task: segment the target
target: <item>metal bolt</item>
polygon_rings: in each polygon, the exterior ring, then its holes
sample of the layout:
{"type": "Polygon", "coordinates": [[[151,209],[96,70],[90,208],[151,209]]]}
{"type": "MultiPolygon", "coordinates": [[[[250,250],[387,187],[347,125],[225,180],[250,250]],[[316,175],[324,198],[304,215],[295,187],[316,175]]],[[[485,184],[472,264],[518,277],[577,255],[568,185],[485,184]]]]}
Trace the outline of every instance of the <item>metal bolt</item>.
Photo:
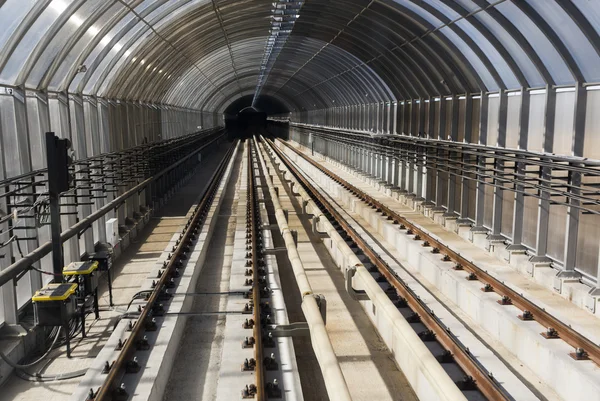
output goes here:
{"type": "Polygon", "coordinates": [[[524,310],[521,316],[520,316],[522,320],[533,320],[533,316],[531,312],[527,310],[524,310]]]}

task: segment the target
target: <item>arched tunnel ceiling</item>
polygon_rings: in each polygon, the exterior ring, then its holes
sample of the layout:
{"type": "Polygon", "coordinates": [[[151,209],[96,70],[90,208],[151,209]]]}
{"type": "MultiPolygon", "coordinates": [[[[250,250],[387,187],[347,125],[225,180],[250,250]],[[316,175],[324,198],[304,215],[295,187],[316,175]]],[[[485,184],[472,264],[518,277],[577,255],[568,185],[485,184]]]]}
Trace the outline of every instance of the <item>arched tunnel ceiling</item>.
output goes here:
{"type": "MultiPolygon", "coordinates": [[[[309,0],[280,2],[299,8],[291,33],[279,50],[260,93],[278,99],[289,110],[314,109],[444,95],[600,81],[600,3],[587,0],[309,0]]],[[[161,103],[222,113],[232,101],[255,93],[272,19],[273,1],[255,0],[0,0],[0,83],[34,90],[64,92],[143,102],[161,103]]]]}

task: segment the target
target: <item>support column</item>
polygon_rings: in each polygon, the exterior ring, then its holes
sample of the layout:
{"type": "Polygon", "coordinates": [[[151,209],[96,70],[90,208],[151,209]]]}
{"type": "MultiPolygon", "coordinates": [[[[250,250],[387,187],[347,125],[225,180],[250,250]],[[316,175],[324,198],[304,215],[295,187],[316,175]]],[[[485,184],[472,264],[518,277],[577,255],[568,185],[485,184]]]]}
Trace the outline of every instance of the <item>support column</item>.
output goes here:
{"type": "MultiPolygon", "coordinates": [[[[425,169],[427,177],[427,184],[425,192],[425,204],[432,205],[435,200],[435,193],[436,177],[437,173],[435,167],[435,162],[431,157],[434,152],[428,149],[425,156],[425,161],[427,168],[425,169]]],[[[426,137],[429,138],[435,138],[435,101],[433,97],[431,97],[427,100],[428,110],[427,128],[426,137]]]]}
{"type": "MultiPolygon", "coordinates": [[[[460,206],[458,224],[468,224],[468,215],[469,193],[469,180],[463,166],[460,190],[461,192],[460,206]]],[[[473,102],[473,97],[471,94],[467,94],[465,100],[465,110],[463,138],[464,138],[463,142],[468,144],[472,142],[472,124],[473,102]]],[[[462,151],[460,157],[463,165],[470,164],[473,160],[472,155],[467,155],[462,151]]]]}
{"type": "MultiPolygon", "coordinates": [[[[415,193],[415,189],[414,180],[415,176],[416,148],[415,146],[412,146],[411,152],[409,156],[408,173],[408,190],[409,194],[414,195],[415,193]]],[[[407,135],[414,136],[417,134],[414,131],[415,120],[413,122],[413,116],[414,100],[411,100],[410,103],[405,103],[406,109],[406,129],[407,135]]]]}
{"type": "MultiPolygon", "coordinates": [[[[425,178],[426,172],[424,165],[425,164],[424,151],[425,148],[418,146],[416,149],[418,159],[416,165],[417,169],[416,190],[417,200],[422,201],[425,199],[425,193],[423,182],[425,178]]],[[[418,119],[417,117],[418,125],[417,131],[419,137],[424,137],[425,127],[425,112],[424,99],[419,97],[418,104],[418,119]]]]}
{"type": "Polygon", "coordinates": [[[388,154],[387,158],[386,175],[386,180],[389,185],[392,186],[394,185],[393,169],[394,163],[393,153],[390,151],[388,154]]]}
{"type": "MultiPolygon", "coordinates": [[[[478,165],[476,179],[477,179],[476,190],[476,205],[475,226],[470,230],[474,232],[488,231],[484,227],[485,182],[484,184],[485,179],[481,174],[485,173],[486,166],[485,166],[487,154],[477,155],[477,163],[478,165]]],[[[480,113],[479,120],[479,144],[483,145],[487,145],[487,132],[489,109],[489,96],[483,91],[481,95],[480,113]]]]}
{"type": "MultiPolygon", "coordinates": [[[[456,217],[456,212],[455,197],[457,177],[455,174],[460,172],[460,168],[456,168],[458,164],[454,162],[458,155],[459,154],[450,150],[448,155],[449,157],[449,166],[448,173],[449,177],[448,182],[448,190],[447,211],[445,215],[447,217],[456,217]]],[[[458,131],[459,109],[459,97],[453,94],[451,102],[451,117],[452,121],[450,123],[451,127],[449,139],[454,142],[458,142],[458,131]]]]}
{"type": "MultiPolygon", "coordinates": [[[[548,232],[550,205],[550,193],[546,190],[540,190],[540,199],[538,202],[538,211],[537,234],[535,256],[529,259],[532,263],[548,263],[552,260],[546,256],[548,241],[548,232]]],[[[544,135],[543,152],[552,153],[553,148],[555,123],[556,103],[556,90],[550,85],[546,85],[546,92],[545,116],[544,129],[544,135]]],[[[552,172],[550,167],[542,167],[540,170],[541,186],[548,187],[551,179],[552,172]]]]}
{"type": "MultiPolygon", "coordinates": [[[[515,189],[513,215],[513,239],[512,244],[506,249],[511,250],[523,250],[526,248],[522,245],[523,235],[524,201],[525,200],[523,183],[526,178],[525,170],[526,166],[525,160],[521,156],[517,155],[518,160],[515,164],[515,172],[518,182],[514,187],[515,189]]],[[[519,125],[519,137],[518,148],[523,150],[527,149],[530,108],[530,93],[524,86],[521,90],[521,99],[519,125]]]]}
{"type": "MultiPolygon", "coordinates": [[[[446,117],[446,99],[441,95],[439,103],[439,113],[437,138],[441,140],[445,139],[446,117]]],[[[441,174],[440,175],[441,168],[438,164],[437,168],[436,199],[436,209],[441,211],[443,208],[442,188],[443,178],[441,174]]],[[[444,151],[440,149],[437,151],[438,163],[440,163],[445,163],[442,159],[444,156],[444,151]]]]}
{"type": "MultiPolygon", "coordinates": [[[[503,240],[501,233],[503,206],[503,188],[502,190],[503,181],[502,181],[494,177],[494,194],[493,209],[492,232],[489,239],[494,240],[503,240]]],[[[499,101],[498,133],[497,146],[504,149],[506,145],[506,132],[508,105],[506,91],[500,90],[499,95],[500,103],[499,101]]],[[[494,175],[497,176],[504,171],[504,161],[495,157],[494,164],[496,171],[494,175]]]]}
{"type": "MultiPolygon", "coordinates": [[[[570,198],[568,201],[565,238],[564,259],[563,271],[558,274],[559,277],[569,278],[580,277],[581,274],[575,271],[579,222],[581,212],[578,208],[580,201],[575,198],[570,198]]],[[[582,157],[585,133],[585,126],[587,102],[587,92],[582,83],[578,83],[576,87],[576,95],[574,109],[573,138],[572,141],[572,155],[578,157],[582,157]]],[[[573,196],[579,196],[581,192],[580,189],[582,178],[581,173],[572,171],[569,175],[569,184],[572,186],[568,190],[573,196]]],[[[579,165],[573,163],[574,168],[579,165]]],[[[600,273],[597,274],[600,278],[600,273]]]]}
{"type": "MultiPolygon", "coordinates": [[[[83,101],[82,96],[73,95],[69,95],[69,104],[72,138],[72,144],[75,155],[75,160],[82,160],[88,158],[86,135],[84,114],[83,101]]],[[[75,185],[79,188],[72,193],[77,195],[72,199],[79,205],[76,209],[80,220],[90,215],[92,211],[90,194],[91,180],[89,169],[85,172],[77,173],[75,185]]],[[[94,253],[94,245],[93,230],[90,228],[83,233],[83,241],[80,241],[80,247],[83,247],[83,251],[89,255],[94,253]]]]}

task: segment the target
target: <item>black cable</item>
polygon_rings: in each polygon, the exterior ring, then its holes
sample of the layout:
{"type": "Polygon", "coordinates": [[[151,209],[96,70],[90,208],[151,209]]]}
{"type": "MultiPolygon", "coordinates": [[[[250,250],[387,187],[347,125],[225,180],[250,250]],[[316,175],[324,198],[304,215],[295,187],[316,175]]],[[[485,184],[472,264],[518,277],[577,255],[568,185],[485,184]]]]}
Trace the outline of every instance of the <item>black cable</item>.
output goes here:
{"type": "Polygon", "coordinates": [[[16,369],[24,369],[33,366],[37,364],[47,357],[52,350],[58,339],[60,335],[60,329],[54,339],[53,343],[43,355],[38,359],[33,362],[25,364],[19,364],[14,362],[9,359],[7,355],[0,351],[0,356],[7,364],[16,369]]]}

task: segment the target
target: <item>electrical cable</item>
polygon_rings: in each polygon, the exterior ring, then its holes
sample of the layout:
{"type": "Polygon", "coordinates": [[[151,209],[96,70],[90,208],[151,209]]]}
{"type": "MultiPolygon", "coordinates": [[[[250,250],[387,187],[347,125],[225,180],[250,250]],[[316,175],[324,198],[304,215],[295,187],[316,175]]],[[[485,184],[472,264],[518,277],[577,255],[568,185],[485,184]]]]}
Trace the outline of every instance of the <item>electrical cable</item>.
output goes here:
{"type": "Polygon", "coordinates": [[[0,351],[0,356],[7,364],[16,369],[24,369],[33,366],[37,364],[47,357],[52,350],[53,350],[56,343],[60,335],[60,329],[56,335],[52,344],[44,354],[40,358],[33,362],[26,364],[19,364],[14,362],[9,359],[7,355],[0,351]]]}

